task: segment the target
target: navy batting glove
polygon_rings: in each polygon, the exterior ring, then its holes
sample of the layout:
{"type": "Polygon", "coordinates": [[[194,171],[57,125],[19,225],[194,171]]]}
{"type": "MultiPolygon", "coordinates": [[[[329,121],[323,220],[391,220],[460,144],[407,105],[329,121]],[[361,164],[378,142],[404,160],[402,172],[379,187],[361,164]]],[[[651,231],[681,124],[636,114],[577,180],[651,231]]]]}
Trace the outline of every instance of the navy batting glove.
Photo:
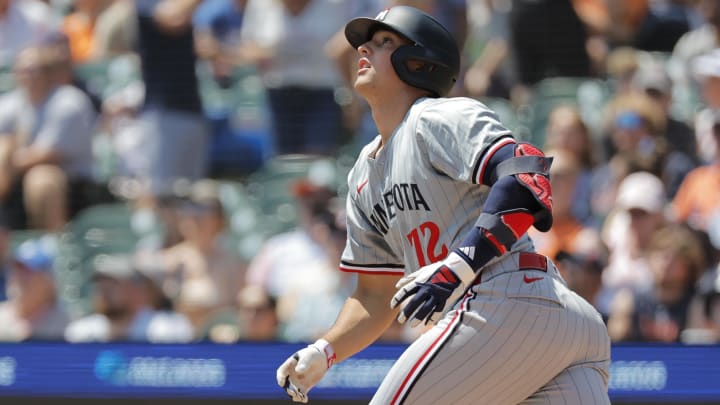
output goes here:
{"type": "Polygon", "coordinates": [[[401,324],[411,318],[410,326],[414,327],[423,322],[427,324],[435,324],[460,297],[475,277],[474,273],[470,267],[460,256],[453,252],[443,261],[426,266],[414,273],[401,279],[396,286],[400,289],[394,296],[391,302],[392,309],[402,304],[398,320],[401,324]]]}
{"type": "Polygon", "coordinates": [[[431,279],[427,282],[417,284],[415,293],[401,311],[406,319],[414,318],[426,324],[430,322],[430,316],[436,313],[442,313],[448,300],[454,291],[461,286],[460,280],[447,266],[443,266],[436,271],[431,279]]]}

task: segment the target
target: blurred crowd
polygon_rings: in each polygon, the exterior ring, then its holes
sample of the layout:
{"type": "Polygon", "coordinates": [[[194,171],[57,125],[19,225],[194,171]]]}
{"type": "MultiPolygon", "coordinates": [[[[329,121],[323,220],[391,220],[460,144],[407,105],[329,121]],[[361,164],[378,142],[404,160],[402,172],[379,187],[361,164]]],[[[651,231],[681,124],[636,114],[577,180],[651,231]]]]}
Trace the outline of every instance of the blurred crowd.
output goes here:
{"type": "MultiPolygon", "coordinates": [[[[352,91],[357,56],[343,36],[344,23],[355,16],[371,16],[394,4],[409,4],[433,14],[449,28],[463,48],[463,68],[452,95],[475,98],[487,104],[520,139],[534,142],[553,158],[554,226],[547,234],[530,230],[537,250],[555,260],[569,286],[595,306],[605,318],[612,341],[720,343],[720,0],[0,0],[0,341],[64,340],[70,342],[172,342],[313,341],[331,324],[355,285],[355,276],[337,270],[345,240],[344,177],[359,148],[377,134],[366,106],[352,91]],[[301,173],[278,170],[300,161],[330,163],[301,173]],[[239,202],[256,199],[253,210],[239,202]],[[148,238],[136,230],[153,228],[148,238]],[[283,226],[269,226],[281,217],[283,226]]],[[[394,325],[382,339],[409,342],[421,332],[394,325]]]]}

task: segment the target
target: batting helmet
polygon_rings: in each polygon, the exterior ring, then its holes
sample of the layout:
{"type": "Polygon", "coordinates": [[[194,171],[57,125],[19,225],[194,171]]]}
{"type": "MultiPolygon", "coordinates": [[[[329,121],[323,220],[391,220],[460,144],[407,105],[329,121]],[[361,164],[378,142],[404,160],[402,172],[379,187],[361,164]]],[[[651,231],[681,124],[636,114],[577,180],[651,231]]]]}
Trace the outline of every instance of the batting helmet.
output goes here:
{"type": "Polygon", "coordinates": [[[412,86],[429,91],[436,97],[447,95],[456,81],[459,73],[460,63],[460,55],[457,43],[451,34],[435,19],[429,15],[415,8],[407,6],[395,6],[380,13],[374,19],[361,17],[352,20],[345,26],[345,35],[350,44],[356,49],[361,45],[369,41],[375,32],[381,29],[395,32],[409,39],[413,43],[397,48],[391,56],[391,62],[400,79],[412,86]],[[411,71],[407,65],[408,60],[415,60],[427,62],[420,71],[411,71]]]}

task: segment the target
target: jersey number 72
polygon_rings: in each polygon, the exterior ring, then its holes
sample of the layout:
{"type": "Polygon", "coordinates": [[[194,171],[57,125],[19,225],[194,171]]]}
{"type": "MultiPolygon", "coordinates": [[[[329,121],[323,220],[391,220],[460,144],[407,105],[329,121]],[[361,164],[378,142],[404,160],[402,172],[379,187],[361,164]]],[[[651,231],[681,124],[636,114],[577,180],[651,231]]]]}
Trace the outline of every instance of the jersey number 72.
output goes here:
{"type": "Polygon", "coordinates": [[[440,251],[437,253],[437,246],[440,235],[440,228],[433,222],[429,221],[421,224],[406,235],[407,239],[414,248],[418,259],[418,262],[421,267],[436,262],[445,258],[448,253],[448,247],[443,243],[440,247],[440,251]],[[426,241],[425,245],[423,247],[423,241],[426,241]]]}

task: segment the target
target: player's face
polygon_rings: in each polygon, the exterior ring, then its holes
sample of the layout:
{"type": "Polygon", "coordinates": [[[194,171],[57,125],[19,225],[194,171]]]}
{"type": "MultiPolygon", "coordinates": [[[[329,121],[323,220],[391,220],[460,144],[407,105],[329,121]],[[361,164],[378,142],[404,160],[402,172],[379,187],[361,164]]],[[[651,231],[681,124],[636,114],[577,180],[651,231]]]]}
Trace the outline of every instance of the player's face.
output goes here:
{"type": "Polygon", "coordinates": [[[377,96],[381,94],[391,94],[398,91],[402,87],[403,83],[396,74],[391,62],[391,54],[400,46],[409,42],[406,39],[390,31],[378,30],[369,41],[357,48],[360,55],[355,86],[356,90],[365,98],[377,96]]]}

